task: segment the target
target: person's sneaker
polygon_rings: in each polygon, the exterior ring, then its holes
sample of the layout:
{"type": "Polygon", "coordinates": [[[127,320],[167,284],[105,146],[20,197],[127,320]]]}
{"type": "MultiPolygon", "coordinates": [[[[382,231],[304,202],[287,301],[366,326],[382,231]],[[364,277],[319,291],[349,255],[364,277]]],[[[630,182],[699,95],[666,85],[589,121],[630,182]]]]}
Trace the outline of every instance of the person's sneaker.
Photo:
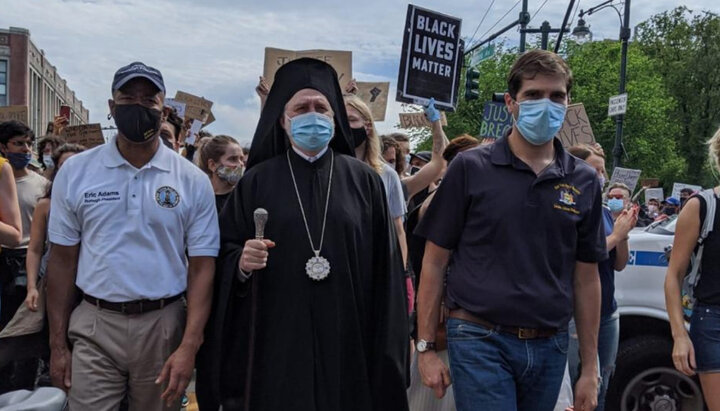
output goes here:
{"type": "Polygon", "coordinates": [[[181,401],[181,406],[182,408],[186,408],[189,404],[189,399],[187,395],[185,394],[184,394],[181,401]]]}

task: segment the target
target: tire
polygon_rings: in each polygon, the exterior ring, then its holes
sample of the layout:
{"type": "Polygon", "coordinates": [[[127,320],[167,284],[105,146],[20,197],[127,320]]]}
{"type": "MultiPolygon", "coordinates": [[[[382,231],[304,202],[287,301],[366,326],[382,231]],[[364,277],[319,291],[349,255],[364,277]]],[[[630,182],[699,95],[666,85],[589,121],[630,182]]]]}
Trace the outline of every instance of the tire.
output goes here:
{"type": "Polygon", "coordinates": [[[632,338],[621,342],[617,356],[615,372],[609,383],[606,399],[606,410],[619,411],[696,411],[705,410],[700,385],[697,378],[692,379],[680,373],[674,369],[672,361],[672,340],[659,336],[649,335],[632,338]]]}

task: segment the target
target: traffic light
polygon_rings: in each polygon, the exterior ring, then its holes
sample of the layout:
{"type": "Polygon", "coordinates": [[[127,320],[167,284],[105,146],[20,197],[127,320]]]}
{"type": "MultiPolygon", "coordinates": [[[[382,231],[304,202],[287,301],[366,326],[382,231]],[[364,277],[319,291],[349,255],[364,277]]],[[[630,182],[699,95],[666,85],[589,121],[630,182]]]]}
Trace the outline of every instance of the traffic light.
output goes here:
{"type": "Polygon", "coordinates": [[[473,68],[469,68],[466,70],[465,87],[465,100],[469,101],[479,99],[479,80],[480,72],[473,68]]]}

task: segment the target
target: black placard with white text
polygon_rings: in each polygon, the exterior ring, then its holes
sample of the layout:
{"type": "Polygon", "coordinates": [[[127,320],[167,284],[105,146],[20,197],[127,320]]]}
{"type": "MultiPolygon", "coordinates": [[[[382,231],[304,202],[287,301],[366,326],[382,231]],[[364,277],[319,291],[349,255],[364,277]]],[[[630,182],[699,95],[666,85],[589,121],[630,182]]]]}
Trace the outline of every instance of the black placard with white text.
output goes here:
{"type": "Polygon", "coordinates": [[[407,14],[398,81],[396,101],[411,103],[421,103],[432,97],[435,101],[436,107],[448,111],[454,111],[457,101],[459,75],[463,59],[460,35],[461,29],[461,19],[456,18],[422,8],[409,4],[407,14]]]}

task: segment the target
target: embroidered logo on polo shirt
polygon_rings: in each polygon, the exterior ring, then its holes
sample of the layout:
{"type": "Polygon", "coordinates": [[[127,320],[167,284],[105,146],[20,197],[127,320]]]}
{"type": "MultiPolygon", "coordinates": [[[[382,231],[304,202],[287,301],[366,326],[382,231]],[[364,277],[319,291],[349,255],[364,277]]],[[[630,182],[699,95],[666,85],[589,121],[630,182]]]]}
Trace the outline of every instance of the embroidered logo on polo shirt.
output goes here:
{"type": "Polygon", "coordinates": [[[559,184],[553,187],[558,192],[558,196],[557,203],[553,204],[553,208],[564,211],[569,212],[577,215],[581,213],[576,207],[576,198],[581,192],[575,186],[568,184],[559,184]]]}
{"type": "Polygon", "coordinates": [[[177,191],[173,188],[168,186],[163,186],[158,189],[155,194],[155,197],[157,204],[164,208],[174,208],[179,204],[180,200],[180,196],[177,191]]]}

